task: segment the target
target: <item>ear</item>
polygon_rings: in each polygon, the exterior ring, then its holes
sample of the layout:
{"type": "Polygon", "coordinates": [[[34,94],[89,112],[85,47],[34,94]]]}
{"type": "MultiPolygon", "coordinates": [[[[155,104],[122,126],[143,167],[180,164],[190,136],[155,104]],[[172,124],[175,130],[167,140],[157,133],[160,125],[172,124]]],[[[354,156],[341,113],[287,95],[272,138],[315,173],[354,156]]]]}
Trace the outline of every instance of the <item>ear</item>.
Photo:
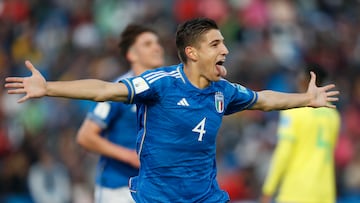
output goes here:
{"type": "Polygon", "coordinates": [[[198,58],[197,52],[196,48],[189,46],[188,45],[185,49],[185,53],[189,59],[194,60],[192,61],[196,61],[198,58]]]}

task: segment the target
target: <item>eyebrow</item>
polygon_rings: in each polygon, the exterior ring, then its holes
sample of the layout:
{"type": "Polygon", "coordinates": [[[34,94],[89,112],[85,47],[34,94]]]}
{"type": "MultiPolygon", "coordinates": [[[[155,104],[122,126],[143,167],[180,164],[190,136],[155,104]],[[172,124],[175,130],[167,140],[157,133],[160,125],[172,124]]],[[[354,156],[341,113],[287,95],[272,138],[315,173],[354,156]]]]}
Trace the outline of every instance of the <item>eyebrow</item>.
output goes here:
{"type": "Polygon", "coordinates": [[[211,41],[210,40],[209,44],[220,43],[220,42],[224,42],[224,39],[216,39],[211,41]]]}

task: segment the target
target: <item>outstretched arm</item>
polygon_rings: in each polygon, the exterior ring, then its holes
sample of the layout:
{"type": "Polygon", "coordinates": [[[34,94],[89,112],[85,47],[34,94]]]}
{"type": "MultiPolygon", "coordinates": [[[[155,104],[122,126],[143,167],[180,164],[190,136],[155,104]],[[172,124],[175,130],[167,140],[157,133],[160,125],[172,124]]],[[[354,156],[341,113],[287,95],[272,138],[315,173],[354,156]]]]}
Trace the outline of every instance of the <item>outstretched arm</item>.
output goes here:
{"type": "Polygon", "coordinates": [[[125,85],[121,83],[112,83],[94,79],[90,79],[70,81],[60,81],[52,82],[46,81],[39,71],[32,65],[30,61],[26,61],[25,64],[27,68],[31,71],[32,75],[29,77],[7,77],[5,87],[10,88],[8,91],[9,94],[24,94],[26,95],[17,101],[20,103],[32,98],[40,98],[45,96],[58,97],[99,101],[105,101],[109,100],[116,101],[126,101],[127,99],[128,91],[125,85]]]}
{"type": "Polygon", "coordinates": [[[256,104],[251,109],[255,109],[268,111],[273,110],[281,110],[300,107],[326,107],[335,108],[335,106],[329,102],[339,101],[337,95],[339,95],[339,91],[332,90],[336,85],[332,84],[321,87],[317,87],[315,83],[316,79],[316,75],[311,71],[311,78],[309,84],[308,89],[306,93],[283,93],[269,90],[259,91],[258,94],[258,100],[256,104]]]}

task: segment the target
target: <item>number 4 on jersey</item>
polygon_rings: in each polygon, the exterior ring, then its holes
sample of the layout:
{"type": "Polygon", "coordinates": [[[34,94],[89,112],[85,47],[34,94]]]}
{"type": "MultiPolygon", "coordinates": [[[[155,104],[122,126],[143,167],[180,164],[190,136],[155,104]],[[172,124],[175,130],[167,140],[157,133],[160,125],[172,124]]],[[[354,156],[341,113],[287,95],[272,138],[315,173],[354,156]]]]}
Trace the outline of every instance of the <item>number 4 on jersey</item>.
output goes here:
{"type": "Polygon", "coordinates": [[[194,132],[199,133],[198,141],[202,141],[203,135],[206,133],[205,128],[206,117],[196,125],[192,130],[194,132]]]}

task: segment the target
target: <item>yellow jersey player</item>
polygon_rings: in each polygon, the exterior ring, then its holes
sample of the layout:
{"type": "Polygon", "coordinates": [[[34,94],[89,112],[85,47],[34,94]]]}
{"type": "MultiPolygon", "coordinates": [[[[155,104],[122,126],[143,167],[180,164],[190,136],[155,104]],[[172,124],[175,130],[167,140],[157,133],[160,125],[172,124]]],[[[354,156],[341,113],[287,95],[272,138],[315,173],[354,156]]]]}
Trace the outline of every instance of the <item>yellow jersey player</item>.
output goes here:
{"type": "MultiPolygon", "coordinates": [[[[277,191],[276,202],[317,203],[334,203],[336,194],[333,153],[339,131],[340,121],[339,113],[336,109],[323,107],[319,108],[304,107],[300,108],[287,110],[280,112],[280,118],[278,132],[278,142],[272,158],[271,166],[269,172],[262,189],[263,193],[261,200],[262,203],[270,202],[277,191]]],[[[298,86],[300,91],[304,89],[309,78],[305,72],[301,72],[298,77],[298,86]]],[[[326,76],[326,72],[319,67],[315,67],[305,71],[313,71],[317,76],[317,81],[322,82],[326,76]]]]}

